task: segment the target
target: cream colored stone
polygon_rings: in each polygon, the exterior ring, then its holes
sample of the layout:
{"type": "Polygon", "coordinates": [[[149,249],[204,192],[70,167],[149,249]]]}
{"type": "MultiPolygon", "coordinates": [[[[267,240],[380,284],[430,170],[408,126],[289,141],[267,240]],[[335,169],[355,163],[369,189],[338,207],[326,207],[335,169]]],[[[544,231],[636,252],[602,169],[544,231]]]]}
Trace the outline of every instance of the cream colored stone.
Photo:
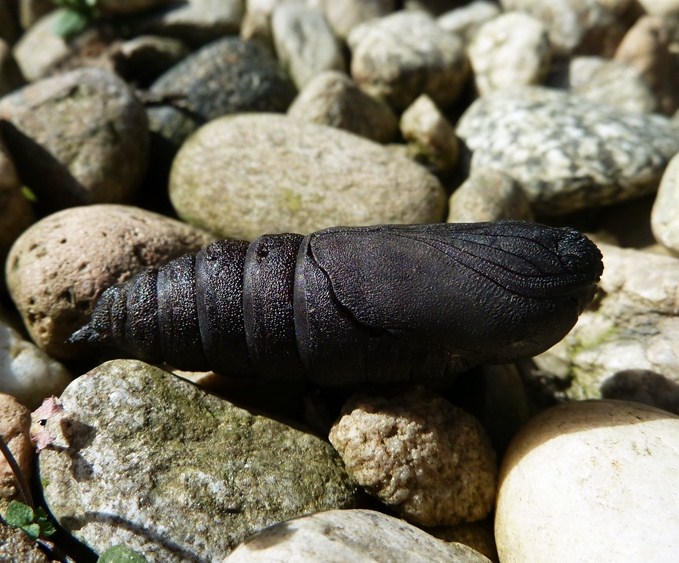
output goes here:
{"type": "Polygon", "coordinates": [[[642,561],[675,562],[679,551],[679,490],[676,485],[679,468],[679,418],[665,411],[631,402],[615,401],[587,401],[562,405],[547,410],[530,421],[513,440],[502,463],[495,521],[495,535],[501,563],[573,563],[605,561],[637,563],[642,561]]]}

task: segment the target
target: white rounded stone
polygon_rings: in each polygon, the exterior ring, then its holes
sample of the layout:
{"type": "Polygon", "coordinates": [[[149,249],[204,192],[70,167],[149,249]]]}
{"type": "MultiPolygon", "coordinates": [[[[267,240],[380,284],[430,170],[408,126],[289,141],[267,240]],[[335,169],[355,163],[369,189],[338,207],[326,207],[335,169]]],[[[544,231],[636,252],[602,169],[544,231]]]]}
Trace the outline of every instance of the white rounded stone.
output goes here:
{"type": "Polygon", "coordinates": [[[502,465],[495,523],[496,542],[502,563],[525,562],[537,563],[558,561],[562,563],[592,561],[639,562],[676,562],[679,551],[679,489],[676,485],[679,466],[679,417],[662,410],[632,402],[600,400],[564,404],[545,411],[529,422],[518,434],[510,445],[502,465]]]}

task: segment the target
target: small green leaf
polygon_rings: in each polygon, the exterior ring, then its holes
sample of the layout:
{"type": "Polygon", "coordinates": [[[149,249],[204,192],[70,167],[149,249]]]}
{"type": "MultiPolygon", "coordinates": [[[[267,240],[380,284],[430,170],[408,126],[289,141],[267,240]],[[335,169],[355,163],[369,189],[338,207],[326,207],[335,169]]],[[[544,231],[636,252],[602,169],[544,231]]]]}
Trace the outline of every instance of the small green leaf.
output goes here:
{"type": "Polygon", "coordinates": [[[29,525],[20,527],[32,540],[36,540],[40,535],[40,526],[36,523],[34,523],[29,525]]]}
{"type": "Polygon", "coordinates": [[[65,38],[71,37],[83,31],[89,25],[89,20],[85,14],[71,9],[66,9],[55,19],[53,30],[55,34],[65,38]]]}
{"type": "Polygon", "coordinates": [[[99,556],[97,563],[147,563],[147,560],[137,552],[124,545],[117,545],[109,548],[99,556]]]}
{"type": "Polygon", "coordinates": [[[56,532],[56,528],[45,511],[42,507],[38,507],[35,511],[36,516],[35,521],[40,527],[40,536],[47,537],[52,535],[56,532]]]}
{"type": "Polygon", "coordinates": [[[33,523],[35,515],[33,510],[30,506],[18,501],[12,501],[8,506],[5,516],[5,521],[11,526],[22,528],[33,523]]]}
{"type": "Polygon", "coordinates": [[[22,186],[20,190],[24,198],[28,201],[32,203],[36,203],[37,202],[37,198],[35,194],[30,188],[26,186],[22,186]]]}

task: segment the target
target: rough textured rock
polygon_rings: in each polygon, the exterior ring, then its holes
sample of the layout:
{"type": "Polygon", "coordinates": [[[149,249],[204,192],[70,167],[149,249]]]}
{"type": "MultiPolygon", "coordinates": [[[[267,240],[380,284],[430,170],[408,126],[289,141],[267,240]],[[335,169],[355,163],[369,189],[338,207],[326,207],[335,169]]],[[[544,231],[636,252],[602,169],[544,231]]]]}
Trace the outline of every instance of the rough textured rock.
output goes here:
{"type": "Polygon", "coordinates": [[[624,63],[599,57],[585,56],[571,58],[561,71],[555,74],[550,81],[550,85],[569,90],[573,94],[584,97],[591,101],[614,106],[626,111],[638,113],[651,113],[656,110],[657,103],[656,98],[648,82],[636,68],[624,63]]]}
{"type": "Polygon", "coordinates": [[[542,21],[548,31],[550,42],[557,55],[587,54],[611,56],[625,32],[625,24],[614,11],[608,9],[603,1],[597,0],[500,0],[504,11],[514,11],[524,12],[542,21]]]}
{"type": "Polygon", "coordinates": [[[631,249],[624,249],[599,243],[605,266],[595,307],[584,312],[571,332],[556,346],[535,358],[538,368],[557,377],[557,385],[568,398],[575,399],[606,397],[637,400],[679,413],[679,356],[675,345],[679,337],[679,318],[676,314],[678,307],[679,259],[631,249]]]}
{"type": "Polygon", "coordinates": [[[479,170],[469,177],[465,181],[451,196],[449,202],[449,213],[447,223],[495,221],[504,219],[525,220],[532,220],[532,214],[529,201],[522,189],[511,177],[501,172],[490,169],[488,170],[479,170]]]}
{"type": "Polygon", "coordinates": [[[404,138],[408,141],[408,147],[410,156],[434,172],[443,174],[452,172],[457,163],[459,154],[458,141],[454,128],[430,98],[424,94],[419,97],[403,112],[400,122],[400,128],[404,138]]]}
{"type": "Polygon", "coordinates": [[[283,5],[274,11],[272,22],[273,39],[278,59],[282,66],[290,75],[298,88],[301,88],[321,72],[330,70],[345,71],[345,65],[339,41],[335,37],[320,9],[294,5],[283,5]]]}
{"type": "Polygon", "coordinates": [[[469,64],[462,41],[456,36],[445,31],[437,25],[434,19],[422,12],[400,11],[389,16],[362,24],[351,32],[348,42],[352,52],[351,75],[359,86],[372,96],[385,101],[396,110],[403,110],[423,93],[429,95],[436,104],[444,109],[455,102],[461,93],[469,73],[469,64]]]}
{"type": "Polygon", "coordinates": [[[551,59],[551,48],[545,27],[539,20],[521,12],[509,12],[496,17],[479,27],[468,47],[470,62],[473,69],[476,88],[481,95],[494,91],[518,86],[539,84],[548,72],[551,59]]]}
{"type": "Polygon", "coordinates": [[[71,382],[71,377],[66,368],[32,343],[27,341],[15,330],[0,319],[0,393],[6,393],[13,396],[20,402],[28,407],[33,409],[37,408],[45,397],[59,394],[71,382]]]}
{"type": "Polygon", "coordinates": [[[468,44],[480,26],[498,16],[501,12],[497,4],[489,0],[475,0],[464,6],[449,11],[441,15],[437,20],[438,25],[447,31],[458,35],[468,44]]]}
{"type": "Polygon", "coordinates": [[[218,561],[251,534],[273,524],[310,512],[353,507],[355,490],[330,445],[319,438],[263,416],[257,416],[161,370],[137,361],[112,361],[75,380],[62,394],[63,413],[48,419],[44,429],[55,439],[53,446],[39,452],[39,469],[48,508],[60,524],[97,552],[121,543],[143,554],[149,562],[218,561]]]}
{"type": "Polygon", "coordinates": [[[9,562],[34,563],[50,563],[50,559],[40,550],[34,541],[29,538],[21,529],[12,527],[0,522],[0,560],[9,562]]]}
{"type": "Polygon", "coordinates": [[[615,53],[615,60],[635,67],[643,76],[652,89],[657,99],[657,106],[659,111],[667,115],[673,114],[679,107],[679,93],[676,87],[676,77],[679,72],[679,39],[672,30],[671,19],[658,16],[645,16],[638,19],[632,27],[626,34],[615,53]]]}
{"type": "Polygon", "coordinates": [[[327,71],[319,74],[307,84],[295,99],[288,110],[288,116],[301,120],[342,129],[381,143],[392,140],[398,128],[398,120],[388,106],[372,98],[359,89],[350,77],[343,73],[335,71],[327,71]]]}
{"type": "MultiPolygon", "coordinates": [[[[30,436],[31,417],[30,412],[25,406],[21,404],[12,395],[0,394],[0,435],[11,453],[26,481],[30,481],[33,469],[33,458],[34,454],[30,436]]],[[[4,456],[0,454],[0,512],[4,515],[10,500],[24,501],[12,470],[4,456]]]]}
{"type": "Polygon", "coordinates": [[[204,126],[182,147],[173,165],[170,181],[170,197],[179,216],[222,237],[252,239],[264,233],[290,232],[307,233],[332,225],[359,225],[363,224],[437,222],[442,216],[446,198],[437,179],[424,169],[406,158],[397,156],[376,143],[336,129],[301,122],[275,114],[250,114],[220,118],[204,126]]]}
{"type": "Polygon", "coordinates": [[[44,218],[25,231],[12,248],[6,264],[6,280],[12,297],[34,342],[55,358],[75,358],[85,351],[65,342],[70,334],[87,322],[97,299],[103,290],[110,286],[123,281],[145,267],[156,266],[182,254],[199,248],[210,240],[209,235],[175,220],[133,207],[114,205],[93,205],[67,209],[44,218]]]}
{"type": "MultiPolygon", "coordinates": [[[[166,10],[153,13],[147,18],[143,18],[135,23],[135,32],[140,33],[150,33],[176,38],[194,45],[202,45],[238,32],[244,13],[244,0],[190,0],[182,2],[172,2],[166,10]]],[[[126,0],[114,0],[122,5],[126,0]]]]}
{"type": "Polygon", "coordinates": [[[489,563],[488,559],[471,548],[458,543],[444,543],[413,526],[390,516],[373,511],[356,509],[328,511],[298,518],[273,526],[248,539],[224,559],[224,563],[269,563],[273,561],[320,563],[331,561],[361,562],[378,561],[398,561],[404,563],[421,563],[439,561],[449,561],[459,563],[489,563]]]}
{"type": "Polygon", "coordinates": [[[679,218],[676,213],[679,206],[679,154],[673,157],[664,173],[652,208],[651,223],[653,233],[657,241],[676,254],[679,254],[679,218]]]}
{"type": "Polygon", "coordinates": [[[140,184],[147,165],[148,135],[146,111],[127,84],[114,75],[95,69],[85,68],[33,83],[3,98],[0,102],[0,120],[4,120],[0,129],[23,183],[32,189],[44,210],[54,210],[76,205],[130,201],[140,184]]]}
{"type": "Polygon", "coordinates": [[[599,104],[565,93],[534,87],[497,92],[481,98],[473,103],[458,122],[457,133],[473,152],[471,170],[489,169],[500,170],[517,180],[531,201],[535,212],[550,215],[564,213],[584,208],[614,203],[652,193],[656,190],[663,172],[670,158],[679,151],[679,131],[665,117],[642,115],[599,104]]]}
{"type": "Polygon", "coordinates": [[[231,37],[213,42],[182,61],[160,77],[151,87],[150,92],[160,100],[167,98],[167,104],[149,109],[150,130],[176,148],[196,129],[206,122],[226,114],[257,111],[285,112],[296,94],[294,85],[269,52],[258,44],[231,37]]]}
{"type": "Polygon", "coordinates": [[[494,532],[502,563],[556,561],[571,563],[586,561],[673,561],[679,549],[679,504],[673,483],[679,467],[679,418],[667,412],[634,403],[611,401],[588,401],[563,405],[547,410],[530,421],[514,439],[502,463],[494,532]]]}
{"type": "Polygon", "coordinates": [[[371,494],[377,497],[411,522],[427,526],[454,525],[464,521],[480,520],[489,514],[494,500],[496,472],[495,456],[481,424],[469,414],[422,387],[390,397],[384,397],[358,394],[351,398],[343,408],[343,414],[330,431],[330,441],[340,454],[350,475],[371,494]]]}

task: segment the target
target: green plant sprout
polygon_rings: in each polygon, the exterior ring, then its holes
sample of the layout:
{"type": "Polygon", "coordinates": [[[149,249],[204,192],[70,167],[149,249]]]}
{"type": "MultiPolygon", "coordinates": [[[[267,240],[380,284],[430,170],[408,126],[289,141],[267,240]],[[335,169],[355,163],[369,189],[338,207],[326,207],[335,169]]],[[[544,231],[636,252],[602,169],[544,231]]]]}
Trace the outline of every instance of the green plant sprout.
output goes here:
{"type": "Polygon", "coordinates": [[[58,35],[64,38],[69,38],[83,31],[95,20],[101,15],[97,5],[99,0],[53,0],[53,3],[64,9],[54,24],[54,32],[58,35]]]}
{"type": "Polygon", "coordinates": [[[36,540],[40,537],[48,537],[52,535],[56,532],[56,528],[49,519],[48,515],[42,507],[33,508],[19,501],[11,501],[8,506],[4,518],[7,524],[14,527],[19,528],[25,532],[32,540],[36,540]]]}

